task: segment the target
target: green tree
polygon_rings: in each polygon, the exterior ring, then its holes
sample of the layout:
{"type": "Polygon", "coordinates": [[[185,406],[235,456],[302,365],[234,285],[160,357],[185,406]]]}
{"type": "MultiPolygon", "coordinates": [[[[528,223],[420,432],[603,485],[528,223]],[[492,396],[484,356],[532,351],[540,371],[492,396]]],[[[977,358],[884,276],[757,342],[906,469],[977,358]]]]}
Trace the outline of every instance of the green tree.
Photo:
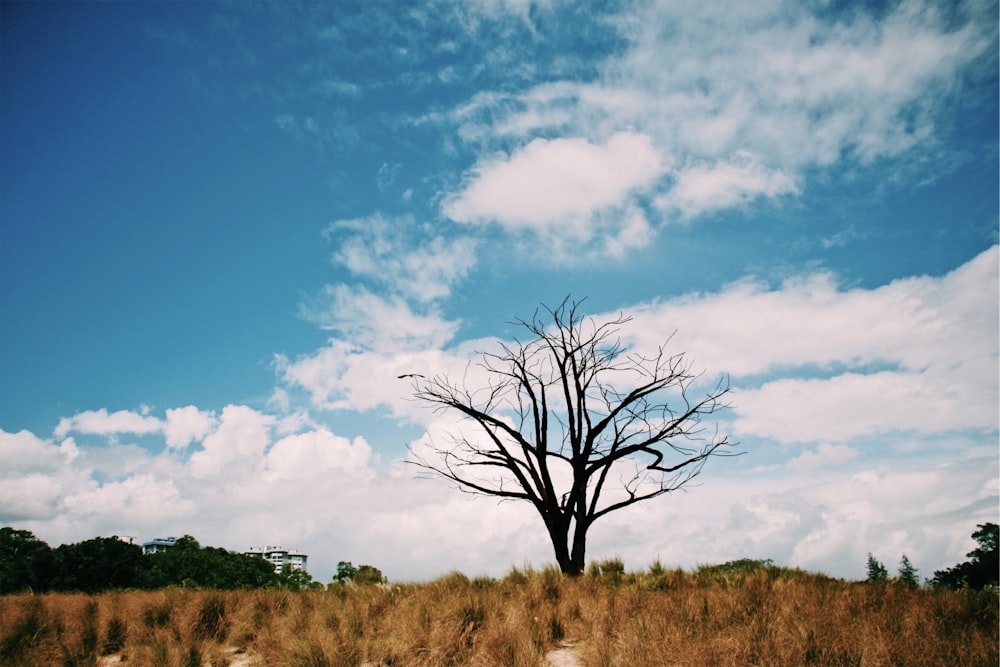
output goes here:
{"type": "Polygon", "coordinates": [[[291,568],[285,568],[277,577],[279,587],[286,588],[294,591],[320,589],[322,588],[322,584],[315,582],[310,574],[305,569],[291,568]]]}
{"type": "Polygon", "coordinates": [[[579,303],[566,299],[557,307],[516,322],[527,332],[526,340],[502,345],[497,353],[484,353],[479,364],[483,383],[472,387],[442,375],[408,374],[414,396],[434,408],[456,413],[470,422],[477,436],[453,435],[423,451],[411,450],[411,462],[429,474],[449,480],[465,492],[530,503],[543,523],[562,572],[576,577],[584,571],[588,530],[605,515],[681,489],[698,476],[709,458],[730,453],[731,444],[724,435],[705,436],[705,421],[724,407],[730,385],[723,379],[704,393],[694,394],[701,377],[682,353],[668,353],[665,344],[645,355],[620,343],[618,332],[630,319],[622,316],[599,321],[583,316],[579,303]]]}
{"type": "Polygon", "coordinates": [[[871,582],[888,581],[888,572],[885,566],[870,553],[869,552],[867,560],[867,581],[871,582]]]}
{"type": "Polygon", "coordinates": [[[333,579],[334,583],[376,584],[385,583],[387,579],[378,568],[370,565],[364,564],[354,567],[351,562],[340,561],[337,567],[337,571],[333,579]]]}
{"type": "Polygon", "coordinates": [[[363,564],[358,567],[353,580],[358,584],[379,584],[386,583],[386,579],[380,570],[374,566],[363,564]]]}
{"type": "Polygon", "coordinates": [[[979,589],[998,586],[998,570],[1000,570],[1000,554],[997,549],[1000,544],[1000,526],[994,523],[986,523],[977,525],[977,530],[972,533],[972,538],[978,543],[978,547],[966,554],[970,560],[944,570],[936,571],[931,581],[933,586],[955,589],[964,588],[979,589]]]}
{"type": "Polygon", "coordinates": [[[143,578],[145,562],[140,547],[115,538],[97,537],[77,543],[62,545],[56,548],[53,553],[54,564],[53,568],[52,587],[57,590],[86,592],[91,593],[105,590],[126,588],[139,586],[143,578]]]}
{"type": "Polygon", "coordinates": [[[16,593],[25,590],[43,591],[48,589],[51,577],[52,559],[52,551],[48,544],[36,538],[30,531],[15,529],[11,527],[2,527],[0,531],[0,594],[16,593]]]}
{"type": "Polygon", "coordinates": [[[337,583],[347,583],[347,582],[353,581],[358,569],[354,567],[351,562],[344,561],[340,561],[337,566],[337,570],[332,580],[337,583]]]}
{"type": "Polygon", "coordinates": [[[898,580],[900,584],[908,588],[919,588],[919,583],[918,570],[911,564],[907,556],[904,553],[899,565],[898,574],[898,580]]]}

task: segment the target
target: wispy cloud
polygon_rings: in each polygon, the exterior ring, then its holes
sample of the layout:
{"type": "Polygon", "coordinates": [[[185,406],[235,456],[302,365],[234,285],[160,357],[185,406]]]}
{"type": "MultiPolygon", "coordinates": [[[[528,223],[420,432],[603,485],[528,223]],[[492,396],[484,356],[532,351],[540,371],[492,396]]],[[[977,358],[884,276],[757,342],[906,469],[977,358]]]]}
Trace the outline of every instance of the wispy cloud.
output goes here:
{"type": "Polygon", "coordinates": [[[162,427],[161,421],[157,418],[124,410],[110,413],[104,408],[96,411],[86,411],[79,413],[72,417],[61,419],[55,431],[56,437],[64,437],[71,432],[103,435],[117,433],[147,434],[160,431],[162,427]]]}
{"type": "Polygon", "coordinates": [[[348,270],[357,278],[380,286],[390,292],[419,303],[433,302],[449,296],[454,285],[467,276],[476,264],[476,241],[470,236],[436,233],[432,226],[419,226],[410,215],[394,218],[376,214],[366,218],[336,221],[327,227],[323,235],[338,244],[332,256],[334,263],[348,270]]]}
{"type": "Polygon", "coordinates": [[[658,198],[656,204],[665,210],[678,209],[685,217],[693,217],[704,212],[738,207],[759,197],[775,199],[783,195],[797,194],[799,190],[794,177],[780,171],[766,168],[747,152],[741,151],[728,160],[706,165],[693,165],[684,168],[677,173],[675,183],[668,193],[658,198]]]}
{"type": "MultiPolygon", "coordinates": [[[[455,108],[450,118],[466,141],[485,152],[471,179],[447,201],[444,212],[458,220],[493,219],[514,228],[550,232],[558,220],[576,220],[567,230],[578,238],[595,233],[579,210],[620,201],[633,186],[649,186],[665,169],[670,177],[657,183],[654,193],[667,221],[675,210],[690,219],[705,211],[732,208],[761,197],[772,199],[801,192],[812,169],[865,169],[878,161],[908,153],[950,160],[941,138],[950,131],[941,121],[941,109],[957,103],[966,66],[980,58],[989,58],[996,34],[995,18],[985,6],[967,2],[951,13],[930,2],[902,2],[881,18],[867,12],[816,14],[805,5],[771,2],[740,6],[656,2],[636,5],[612,22],[628,45],[607,59],[595,78],[550,80],[516,91],[482,91],[455,108]],[[583,167],[569,170],[559,156],[570,156],[566,142],[600,146],[624,128],[634,128],[628,136],[648,139],[647,150],[637,151],[640,176],[629,170],[571,204],[558,195],[581,183],[583,167]],[[553,194],[539,207],[534,193],[547,186],[553,194]],[[496,158],[490,151],[514,145],[508,157],[496,158]],[[538,135],[573,138],[543,140],[538,135]],[[541,170],[556,169],[539,180],[541,170]]],[[[573,163],[591,164],[594,160],[578,156],[573,163]]]]}
{"type": "Polygon", "coordinates": [[[420,313],[414,312],[407,301],[397,296],[380,296],[363,287],[338,284],[328,286],[304,311],[304,316],[322,328],[338,332],[345,340],[355,341],[369,349],[396,348],[400,346],[407,348],[439,347],[447,343],[455,333],[459,323],[445,320],[432,308],[420,313]]]}
{"type": "Polygon", "coordinates": [[[852,448],[845,445],[839,445],[827,443],[821,443],[815,451],[807,451],[788,461],[787,466],[792,469],[808,470],[836,464],[856,458],[859,454],[858,450],[852,448]]]}

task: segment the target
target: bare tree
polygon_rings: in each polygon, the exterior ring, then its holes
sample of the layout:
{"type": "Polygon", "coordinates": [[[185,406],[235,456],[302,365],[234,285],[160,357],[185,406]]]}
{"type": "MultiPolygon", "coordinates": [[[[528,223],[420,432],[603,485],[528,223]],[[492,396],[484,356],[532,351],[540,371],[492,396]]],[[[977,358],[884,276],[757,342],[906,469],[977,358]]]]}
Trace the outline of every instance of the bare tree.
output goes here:
{"type": "Polygon", "coordinates": [[[415,397],[443,411],[457,411],[474,425],[473,434],[452,434],[447,443],[432,442],[426,452],[411,451],[411,461],[430,476],[447,478],[465,492],[531,503],[542,518],[562,572],[575,576],[584,571],[587,532],[599,517],[682,488],[698,475],[709,456],[731,454],[732,443],[716,432],[706,439],[703,418],[726,406],[721,401],[730,389],[726,379],[695,400],[688,395],[690,387],[698,378],[682,354],[668,354],[663,344],[650,357],[626,350],[617,333],[631,319],[622,315],[601,323],[580,313],[580,303],[565,299],[555,310],[544,306],[530,321],[516,320],[531,338],[500,347],[498,352],[483,354],[479,365],[487,378],[481,387],[471,388],[443,376],[409,375],[415,397]]]}

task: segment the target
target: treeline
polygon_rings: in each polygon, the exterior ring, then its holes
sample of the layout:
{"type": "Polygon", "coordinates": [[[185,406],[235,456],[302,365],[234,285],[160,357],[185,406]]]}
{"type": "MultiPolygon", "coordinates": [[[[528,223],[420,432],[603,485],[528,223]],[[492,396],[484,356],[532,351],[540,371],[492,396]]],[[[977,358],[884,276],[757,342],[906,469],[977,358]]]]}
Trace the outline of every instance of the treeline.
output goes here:
{"type": "Polygon", "coordinates": [[[302,569],[276,573],[273,564],[263,559],[231,552],[218,547],[202,547],[194,537],[185,535],[163,552],[145,555],[139,546],[114,538],[100,537],[52,548],[29,531],[3,527],[0,531],[0,595],[28,590],[37,592],[58,591],[76,591],[90,593],[115,589],[152,589],[175,586],[220,589],[263,588],[288,588],[296,590],[323,586],[302,569]]]}
{"type": "MultiPolygon", "coordinates": [[[[996,589],[1000,583],[1000,526],[993,523],[979,524],[971,536],[980,546],[966,554],[969,560],[946,569],[937,571],[924,583],[937,588],[982,590],[988,588],[996,589]]],[[[920,584],[917,570],[903,553],[896,578],[890,579],[886,566],[869,553],[867,561],[867,582],[894,582],[909,588],[917,588],[920,584]]]]}

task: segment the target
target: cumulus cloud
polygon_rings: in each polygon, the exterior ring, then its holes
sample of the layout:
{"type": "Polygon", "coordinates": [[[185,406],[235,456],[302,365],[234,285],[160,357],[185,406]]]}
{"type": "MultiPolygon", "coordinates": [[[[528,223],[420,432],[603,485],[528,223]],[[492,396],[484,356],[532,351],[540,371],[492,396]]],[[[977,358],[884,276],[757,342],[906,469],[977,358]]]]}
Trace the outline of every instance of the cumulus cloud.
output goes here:
{"type": "Polygon", "coordinates": [[[444,202],[444,214],[456,221],[470,223],[495,222],[513,232],[529,230],[548,236],[566,236],[578,242],[587,242],[595,231],[592,224],[595,213],[627,204],[631,195],[648,187],[664,173],[664,161],[649,136],[631,131],[615,133],[602,145],[580,138],[535,139],[511,154],[485,159],[474,167],[463,189],[444,202]]]}
{"type": "Polygon", "coordinates": [[[6,523],[28,520],[50,519],[54,516],[64,488],[57,477],[49,475],[28,473],[4,481],[0,488],[0,513],[6,523]]]}
{"type": "Polygon", "coordinates": [[[214,413],[201,411],[195,406],[187,406],[182,408],[167,409],[165,413],[166,417],[163,425],[163,429],[166,439],[166,446],[174,448],[184,448],[193,441],[202,439],[212,431],[218,422],[214,413]]]}
{"type": "Polygon", "coordinates": [[[365,440],[359,437],[352,440],[337,436],[326,429],[291,435],[281,439],[271,446],[266,456],[266,468],[265,477],[269,479],[312,480],[328,477],[332,471],[340,470],[357,473],[367,471],[371,449],[365,440]]]}
{"type": "Polygon", "coordinates": [[[261,457],[270,439],[271,428],[275,422],[274,417],[242,405],[228,405],[222,410],[216,430],[205,438],[200,449],[191,454],[188,465],[192,475],[197,478],[232,477],[238,474],[254,474],[261,464],[261,457]]]}
{"type": "Polygon", "coordinates": [[[190,520],[199,511],[192,501],[182,496],[172,479],[158,479],[149,474],[135,474],[120,480],[107,481],[83,492],[68,496],[63,500],[64,511],[82,521],[87,521],[88,517],[98,517],[102,522],[113,516],[122,525],[138,525],[180,519],[190,520]]]}
{"type": "Polygon", "coordinates": [[[0,430],[0,471],[17,469],[24,472],[44,471],[60,467],[63,461],[70,460],[78,454],[73,439],[66,439],[62,445],[56,445],[50,442],[39,438],[27,430],[23,430],[17,433],[8,433],[0,430]]]}
{"type": "Polygon", "coordinates": [[[23,430],[17,433],[8,433],[0,429],[0,523],[9,523],[17,521],[49,519],[54,517],[64,494],[90,486],[88,475],[74,470],[75,466],[79,465],[80,451],[71,437],[58,444],[38,437],[29,431],[23,430]]]}
{"type": "MultiPolygon", "coordinates": [[[[860,464],[860,456],[811,468],[806,479],[801,468],[792,476],[739,473],[720,460],[709,463],[696,489],[612,515],[594,528],[589,552],[597,558],[599,554],[623,554],[626,561],[642,566],[656,559],[686,567],[741,558],[771,558],[777,562],[842,577],[863,578],[867,552],[893,563],[905,552],[928,577],[934,570],[956,563],[971,547],[969,536],[977,522],[995,521],[998,496],[995,488],[997,459],[994,453],[986,457],[957,458],[945,453],[926,463],[906,463],[889,456],[860,464]],[[648,531],[645,526],[670,526],[669,531],[648,531]]],[[[831,449],[836,459],[848,452],[831,449]]]]}

